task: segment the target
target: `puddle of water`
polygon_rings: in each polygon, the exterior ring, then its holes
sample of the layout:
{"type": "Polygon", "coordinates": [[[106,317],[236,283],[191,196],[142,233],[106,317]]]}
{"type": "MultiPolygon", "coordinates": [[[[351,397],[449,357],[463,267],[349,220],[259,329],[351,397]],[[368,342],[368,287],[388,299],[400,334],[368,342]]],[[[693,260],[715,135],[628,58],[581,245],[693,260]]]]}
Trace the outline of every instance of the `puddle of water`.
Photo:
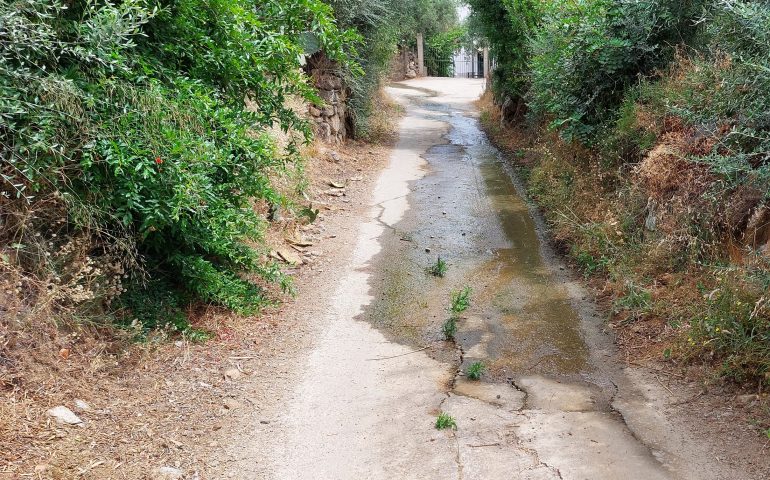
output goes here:
{"type": "MultiPolygon", "coordinates": [[[[483,292],[487,318],[483,328],[494,329],[495,324],[503,325],[507,335],[495,335],[490,338],[487,350],[492,360],[491,365],[494,370],[528,374],[534,372],[556,374],[574,374],[585,370],[588,362],[588,349],[580,333],[580,319],[570,303],[566,291],[555,284],[543,261],[540,242],[527,206],[516,191],[505,170],[495,155],[481,155],[477,157],[490,207],[496,212],[499,225],[511,246],[493,251],[493,257],[480,264],[474,276],[488,276],[489,280],[483,292]]],[[[470,148],[470,152],[491,146],[478,145],[470,148]]]]}
{"type": "Polygon", "coordinates": [[[503,164],[474,119],[451,110],[459,106],[432,104],[429,97],[416,95],[419,106],[410,110],[410,115],[450,123],[446,144],[432,145],[423,156],[428,174],[409,183],[408,210],[397,223],[389,223],[394,231],[381,237],[382,249],[371,265],[374,299],[361,316],[397,340],[418,347],[433,345],[429,352],[446,364],[456,365],[457,345],[464,354],[462,368],[475,361],[483,361],[489,369],[482,382],[471,382],[451,370],[453,381],[441,408],[458,418],[457,461],[467,478],[501,478],[514,472],[532,471],[534,478],[629,478],[666,479],[668,475],[610,407],[615,391],[610,380],[594,383],[587,381],[605,375],[589,361],[591,353],[581,332],[581,318],[571,304],[568,288],[552,275],[544,258],[536,225],[503,164]],[[466,286],[472,287],[471,308],[459,318],[456,344],[447,343],[441,349],[442,325],[449,315],[450,293],[466,286]],[[440,256],[450,264],[445,278],[430,277],[425,271],[440,256]]]}
{"type": "Polygon", "coordinates": [[[582,374],[588,367],[588,350],[580,333],[580,319],[569,302],[567,292],[554,281],[542,258],[540,241],[527,205],[518,194],[495,149],[487,142],[475,119],[447,111],[445,106],[425,104],[419,109],[425,115],[449,122],[452,128],[446,136],[450,143],[432,146],[423,157],[428,162],[429,174],[411,184],[410,209],[388,238],[373,270],[385,273],[376,281],[378,294],[365,316],[376,325],[383,327],[397,338],[421,345],[441,340],[441,325],[446,318],[450,292],[467,285],[473,289],[472,308],[460,323],[457,338],[466,353],[466,362],[483,361],[489,368],[490,377],[498,379],[532,373],[570,375],[582,374]],[[428,276],[424,270],[440,255],[450,264],[447,278],[439,279],[428,276]]]}

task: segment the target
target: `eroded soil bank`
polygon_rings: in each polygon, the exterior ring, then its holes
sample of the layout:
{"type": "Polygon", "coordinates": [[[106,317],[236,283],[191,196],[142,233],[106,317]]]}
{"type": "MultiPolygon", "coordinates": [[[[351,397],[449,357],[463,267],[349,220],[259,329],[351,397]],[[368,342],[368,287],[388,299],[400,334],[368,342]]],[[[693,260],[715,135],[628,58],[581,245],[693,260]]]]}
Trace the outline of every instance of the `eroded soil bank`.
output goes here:
{"type": "Polygon", "coordinates": [[[658,405],[662,389],[640,374],[629,375],[616,360],[612,342],[590,300],[543,241],[541,229],[498,154],[480,130],[472,104],[483,88],[479,80],[424,79],[395,85],[390,93],[406,107],[398,144],[372,192],[371,209],[359,228],[346,268],[321,299],[324,313],[313,321],[315,334],[310,351],[294,365],[298,380],[276,404],[269,430],[252,418],[250,434],[237,442],[242,458],[229,466],[225,477],[298,479],[489,478],[661,479],[756,478],[712,455],[711,439],[695,439],[688,433],[687,422],[664,417],[658,405]],[[455,342],[446,341],[442,332],[452,292],[468,286],[472,289],[471,306],[459,319],[455,342]],[[438,431],[432,426],[439,411],[450,413],[457,421],[457,430],[438,431]],[[465,379],[462,371],[477,360],[489,367],[480,382],[465,379]],[[450,265],[444,279],[428,275],[425,270],[440,256],[450,265]]]}

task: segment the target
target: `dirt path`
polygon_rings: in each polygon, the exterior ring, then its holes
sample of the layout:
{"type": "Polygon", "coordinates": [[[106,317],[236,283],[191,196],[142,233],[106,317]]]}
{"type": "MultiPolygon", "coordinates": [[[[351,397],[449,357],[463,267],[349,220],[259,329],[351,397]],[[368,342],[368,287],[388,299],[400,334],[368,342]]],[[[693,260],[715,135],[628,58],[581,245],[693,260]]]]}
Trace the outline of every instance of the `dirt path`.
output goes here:
{"type": "Polygon", "coordinates": [[[497,479],[666,479],[753,478],[713,457],[708,443],[691,438],[683,424],[671,424],[659,408],[664,388],[637,372],[625,372],[615,358],[612,343],[590,301],[543,242],[540,228],[518,193],[509,173],[478,127],[472,103],[481,92],[481,80],[425,79],[397,85],[390,93],[407,108],[389,164],[372,187],[371,208],[363,214],[325,274],[316,278],[317,294],[306,309],[297,303],[294,314],[304,316],[305,335],[292,345],[296,348],[264,383],[259,406],[226,445],[221,477],[247,479],[497,479]],[[460,318],[455,342],[446,342],[441,332],[451,292],[466,286],[472,287],[471,308],[460,318]],[[424,271],[440,255],[450,263],[446,278],[433,278],[424,271]],[[453,415],[458,430],[437,431],[433,425],[439,410],[453,415]],[[462,373],[475,360],[489,368],[480,382],[469,381],[462,373]]]}

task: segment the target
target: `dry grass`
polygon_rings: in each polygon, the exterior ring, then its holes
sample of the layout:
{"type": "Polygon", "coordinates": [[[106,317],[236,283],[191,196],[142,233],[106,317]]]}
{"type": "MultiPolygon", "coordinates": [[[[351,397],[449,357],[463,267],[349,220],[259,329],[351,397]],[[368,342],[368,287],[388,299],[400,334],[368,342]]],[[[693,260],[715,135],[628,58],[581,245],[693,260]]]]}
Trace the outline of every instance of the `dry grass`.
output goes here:
{"type": "Polygon", "coordinates": [[[600,153],[562,142],[556,133],[500,124],[500,109],[492,103],[491,94],[479,101],[485,127],[495,143],[523,168],[530,193],[539,204],[550,225],[552,237],[562,251],[571,255],[578,267],[596,275],[588,276],[607,310],[617,310],[610,323],[615,329],[619,345],[631,359],[650,358],[661,360],[665,349],[677,345],[688,333],[688,321],[705,301],[697,285],[713,285],[714,273],[694,260],[706,257],[715,258],[728,252],[726,239],[732,240],[741,263],[747,242],[742,238],[762,241],[768,233],[764,210],[754,218],[747,215],[756,204],[757,196],[753,190],[730,192],[723,204],[708,198],[717,183],[707,166],[687,160],[687,155],[708,153],[716,144],[715,140],[688,129],[674,118],[658,119],[656,115],[637,114],[635,128],[662,132],[657,143],[636,165],[608,169],[602,165],[600,153]],[[613,306],[628,293],[629,283],[650,294],[651,306],[641,311],[613,306]],[[655,219],[654,232],[644,228],[651,210],[655,219]]]}
{"type": "Polygon", "coordinates": [[[249,336],[243,330],[236,332],[240,321],[224,316],[208,315],[210,328],[217,333],[217,339],[206,345],[194,345],[179,337],[171,344],[161,332],[144,344],[123,343],[109,334],[96,335],[87,331],[75,331],[65,334],[58,329],[43,325],[34,333],[16,331],[13,336],[15,344],[9,351],[10,364],[3,368],[3,398],[0,419],[0,436],[3,440],[2,470],[16,478],[35,473],[35,478],[71,479],[76,478],[124,478],[129,479],[150,478],[151,470],[166,465],[179,465],[188,469],[196,463],[197,444],[216,428],[224,415],[222,403],[228,392],[228,382],[222,373],[235,365],[228,356],[242,349],[254,350],[264,336],[259,333],[270,326],[261,323],[251,326],[249,336]],[[64,426],[56,424],[45,412],[56,405],[68,406],[84,420],[84,426],[64,426]],[[78,410],[75,400],[83,400],[91,406],[89,411],[78,410]]]}

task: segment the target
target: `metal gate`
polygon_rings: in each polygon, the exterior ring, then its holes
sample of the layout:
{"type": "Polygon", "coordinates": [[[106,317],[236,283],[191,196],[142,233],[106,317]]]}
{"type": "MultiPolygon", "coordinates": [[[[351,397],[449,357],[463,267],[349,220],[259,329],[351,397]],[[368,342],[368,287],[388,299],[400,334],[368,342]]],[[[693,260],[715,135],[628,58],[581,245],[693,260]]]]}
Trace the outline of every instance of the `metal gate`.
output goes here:
{"type": "Polygon", "coordinates": [[[469,52],[464,49],[462,49],[455,53],[453,59],[455,65],[454,74],[455,77],[473,78],[484,78],[484,64],[483,53],[476,51],[469,52]]]}
{"type": "Polygon", "coordinates": [[[425,51],[425,65],[428,76],[439,77],[454,77],[455,67],[452,56],[448,55],[428,46],[425,51]]]}
{"type": "Polygon", "coordinates": [[[443,54],[431,48],[427,48],[425,54],[425,63],[428,76],[444,77],[480,78],[484,77],[484,67],[483,56],[481,52],[473,51],[469,52],[463,48],[454,52],[450,55],[443,54]]]}

